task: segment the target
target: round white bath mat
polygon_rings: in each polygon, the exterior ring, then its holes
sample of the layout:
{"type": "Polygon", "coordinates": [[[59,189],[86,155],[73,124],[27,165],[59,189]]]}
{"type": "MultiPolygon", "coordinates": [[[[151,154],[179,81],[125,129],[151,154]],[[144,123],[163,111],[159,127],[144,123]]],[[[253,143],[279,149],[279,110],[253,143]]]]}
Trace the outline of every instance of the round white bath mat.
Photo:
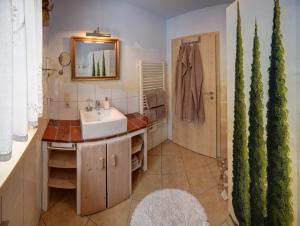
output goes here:
{"type": "Polygon", "coordinates": [[[209,223],[207,221],[207,217],[204,209],[197,199],[189,193],[181,190],[175,189],[164,189],[152,193],[145,197],[136,207],[132,216],[130,225],[133,226],[209,226],[209,223]]]}

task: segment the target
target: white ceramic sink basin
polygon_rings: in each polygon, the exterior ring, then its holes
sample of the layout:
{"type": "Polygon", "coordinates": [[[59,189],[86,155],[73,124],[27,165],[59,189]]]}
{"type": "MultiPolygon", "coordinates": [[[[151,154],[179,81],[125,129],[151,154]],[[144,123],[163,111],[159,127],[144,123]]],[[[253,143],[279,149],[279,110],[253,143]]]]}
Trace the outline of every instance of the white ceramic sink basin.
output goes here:
{"type": "Polygon", "coordinates": [[[80,119],[81,123],[82,135],[84,139],[89,139],[105,137],[123,133],[127,131],[127,117],[115,108],[111,106],[111,108],[107,110],[101,109],[99,111],[95,110],[87,112],[86,110],[80,110],[80,119]]]}

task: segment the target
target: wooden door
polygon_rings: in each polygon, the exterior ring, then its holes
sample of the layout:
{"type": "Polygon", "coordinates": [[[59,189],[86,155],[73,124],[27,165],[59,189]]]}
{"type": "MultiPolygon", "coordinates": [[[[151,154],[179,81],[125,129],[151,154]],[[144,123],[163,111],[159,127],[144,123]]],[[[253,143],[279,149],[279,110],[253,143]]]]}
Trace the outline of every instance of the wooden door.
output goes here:
{"type": "Polygon", "coordinates": [[[204,34],[185,37],[172,40],[172,78],[173,83],[172,88],[172,94],[173,98],[172,105],[172,130],[173,142],[174,142],[186,148],[201,154],[211,157],[216,157],[217,149],[217,89],[218,63],[218,33],[208,33],[204,34]],[[175,83],[177,59],[179,48],[181,44],[181,40],[188,41],[194,41],[199,39],[200,36],[200,40],[199,44],[202,61],[204,76],[204,86],[203,90],[204,98],[205,122],[202,124],[194,122],[185,122],[175,116],[175,83]]]}
{"type": "Polygon", "coordinates": [[[98,144],[94,145],[92,144],[88,144],[83,146],[80,150],[81,158],[81,215],[86,215],[90,214],[106,209],[106,144],[98,144]]]}
{"type": "Polygon", "coordinates": [[[131,159],[130,148],[130,142],[129,138],[121,140],[111,143],[107,144],[107,206],[108,208],[112,207],[130,197],[130,180],[131,168],[130,166],[131,162],[130,157],[131,159]]]}

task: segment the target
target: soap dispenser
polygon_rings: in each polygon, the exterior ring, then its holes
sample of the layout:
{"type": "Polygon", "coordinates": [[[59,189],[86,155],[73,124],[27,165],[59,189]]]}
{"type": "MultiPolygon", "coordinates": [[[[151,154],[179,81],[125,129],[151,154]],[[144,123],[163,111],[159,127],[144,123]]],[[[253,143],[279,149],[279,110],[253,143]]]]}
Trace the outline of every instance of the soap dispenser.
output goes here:
{"type": "Polygon", "coordinates": [[[110,104],[108,98],[109,97],[105,97],[104,104],[104,109],[107,110],[110,108],[110,104]]]}

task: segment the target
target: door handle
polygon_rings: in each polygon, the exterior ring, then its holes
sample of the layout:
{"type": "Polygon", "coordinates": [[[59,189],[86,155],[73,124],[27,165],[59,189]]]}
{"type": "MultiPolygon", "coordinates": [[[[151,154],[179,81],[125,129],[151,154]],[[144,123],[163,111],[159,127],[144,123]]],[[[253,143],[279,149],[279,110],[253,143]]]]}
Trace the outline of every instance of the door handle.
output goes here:
{"type": "Polygon", "coordinates": [[[105,162],[103,157],[100,157],[99,160],[101,165],[101,169],[104,169],[105,167],[105,162]]]}
{"type": "Polygon", "coordinates": [[[208,91],[210,92],[204,92],[205,95],[209,96],[212,101],[214,98],[214,92],[212,91],[208,91]]]}
{"type": "Polygon", "coordinates": [[[112,156],[112,166],[115,167],[116,167],[116,155],[114,153],[112,156]]]}

